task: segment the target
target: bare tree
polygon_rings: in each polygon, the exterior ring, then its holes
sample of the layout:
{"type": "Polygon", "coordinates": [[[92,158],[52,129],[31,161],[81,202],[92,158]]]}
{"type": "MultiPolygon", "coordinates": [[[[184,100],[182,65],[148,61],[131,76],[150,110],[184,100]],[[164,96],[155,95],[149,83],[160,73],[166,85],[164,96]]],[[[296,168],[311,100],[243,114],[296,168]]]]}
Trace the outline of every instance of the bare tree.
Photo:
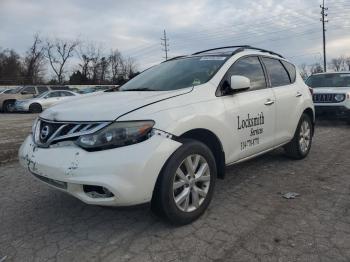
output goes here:
{"type": "Polygon", "coordinates": [[[125,78],[128,79],[137,71],[137,67],[135,59],[131,57],[127,57],[126,59],[123,59],[122,67],[122,71],[125,78]]]}
{"type": "Polygon", "coordinates": [[[345,60],[343,56],[340,56],[342,57],[334,58],[332,59],[330,63],[331,67],[336,71],[339,72],[337,71],[341,71],[343,65],[345,60]]]}
{"type": "Polygon", "coordinates": [[[23,62],[23,68],[24,82],[28,84],[34,84],[38,82],[44,70],[43,68],[44,60],[44,48],[42,44],[42,40],[40,39],[39,34],[35,34],[34,36],[34,40],[32,46],[27,50],[26,55],[23,62]]]}
{"type": "Polygon", "coordinates": [[[345,63],[347,66],[348,67],[347,70],[350,71],[350,57],[348,57],[345,59],[345,63]]]}
{"type": "Polygon", "coordinates": [[[93,69],[94,65],[99,58],[99,55],[100,51],[93,42],[89,42],[91,43],[86,43],[79,45],[78,57],[79,55],[81,62],[80,64],[79,64],[83,78],[84,78],[90,81],[93,77],[93,69]]]}
{"type": "Polygon", "coordinates": [[[311,66],[311,73],[314,74],[318,73],[322,73],[323,71],[322,67],[320,63],[316,63],[312,65],[311,66]]]}
{"type": "Polygon", "coordinates": [[[48,40],[46,43],[45,54],[50,64],[52,69],[56,75],[57,77],[58,83],[62,83],[64,79],[64,68],[68,60],[68,59],[72,57],[74,53],[74,51],[79,44],[79,41],[75,40],[76,41],[66,41],[61,39],[57,39],[53,41],[48,40]]]}
{"type": "Polygon", "coordinates": [[[6,49],[2,51],[0,51],[0,84],[24,84],[23,79],[21,74],[23,70],[22,68],[21,59],[19,55],[13,50],[6,49]]]}
{"type": "Polygon", "coordinates": [[[105,58],[107,57],[102,57],[100,60],[99,67],[100,71],[99,80],[101,83],[102,85],[105,82],[107,75],[109,72],[108,67],[109,69],[109,59],[105,58]]]}
{"type": "Polygon", "coordinates": [[[122,69],[121,68],[123,63],[121,53],[116,49],[114,50],[112,50],[109,56],[110,65],[111,69],[111,79],[114,84],[116,82],[118,77],[121,73],[122,69]]]}
{"type": "Polygon", "coordinates": [[[308,75],[307,65],[304,63],[299,66],[300,72],[301,75],[303,79],[305,79],[309,76],[308,75]]]}

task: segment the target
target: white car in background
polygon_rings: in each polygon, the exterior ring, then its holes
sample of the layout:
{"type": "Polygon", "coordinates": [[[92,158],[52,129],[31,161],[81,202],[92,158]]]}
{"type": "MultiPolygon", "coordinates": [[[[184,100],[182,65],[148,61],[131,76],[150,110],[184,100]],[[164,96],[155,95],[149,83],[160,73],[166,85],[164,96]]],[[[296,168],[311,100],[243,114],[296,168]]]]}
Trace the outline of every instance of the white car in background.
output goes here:
{"type": "Polygon", "coordinates": [[[66,90],[57,90],[53,91],[48,91],[41,94],[33,98],[22,100],[17,100],[15,103],[15,111],[28,112],[35,113],[39,113],[48,108],[60,102],[65,101],[72,98],[80,95],[74,92],[66,90]]]}
{"type": "Polygon", "coordinates": [[[306,82],[309,86],[313,88],[313,100],[315,105],[316,115],[323,117],[343,119],[347,121],[348,124],[350,124],[350,72],[333,72],[329,73],[325,73],[315,74],[309,77],[306,82]]]}
{"type": "Polygon", "coordinates": [[[74,101],[68,101],[45,110],[33,125],[33,130],[21,146],[19,156],[21,164],[39,180],[70,194],[89,204],[111,206],[125,206],[151,202],[151,209],[175,224],[185,224],[194,221],[206,210],[212,198],[216,179],[224,177],[226,166],[247,160],[284,145],[287,155],[295,159],[304,159],[311,149],[314,126],[314,108],[310,91],[293,64],[274,52],[247,46],[234,46],[207,50],[190,55],[171,59],[149,69],[129,81],[120,88],[120,92],[105,93],[94,96],[84,96],[74,101]]]}
{"type": "Polygon", "coordinates": [[[6,94],[12,90],[10,89],[8,89],[4,88],[6,89],[1,89],[0,92],[0,94],[6,94]]]}

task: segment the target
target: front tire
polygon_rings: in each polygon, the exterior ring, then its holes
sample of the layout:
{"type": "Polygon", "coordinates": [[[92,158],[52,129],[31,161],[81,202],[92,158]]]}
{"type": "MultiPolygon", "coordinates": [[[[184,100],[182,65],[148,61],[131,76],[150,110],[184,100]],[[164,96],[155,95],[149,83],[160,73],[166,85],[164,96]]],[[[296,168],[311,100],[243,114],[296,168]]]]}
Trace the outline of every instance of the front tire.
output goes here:
{"type": "Polygon", "coordinates": [[[204,213],[211,201],[213,195],[217,173],[215,159],[209,148],[203,143],[193,140],[186,139],[183,144],[168,160],[162,170],[157,181],[152,200],[152,209],[156,214],[161,216],[173,224],[180,225],[184,225],[192,222],[198,218],[204,213]]]}
{"type": "Polygon", "coordinates": [[[303,114],[300,119],[297,129],[291,142],[284,146],[285,151],[288,157],[299,160],[305,158],[308,154],[311,148],[312,142],[313,129],[312,122],[310,118],[307,114],[303,114]]]}

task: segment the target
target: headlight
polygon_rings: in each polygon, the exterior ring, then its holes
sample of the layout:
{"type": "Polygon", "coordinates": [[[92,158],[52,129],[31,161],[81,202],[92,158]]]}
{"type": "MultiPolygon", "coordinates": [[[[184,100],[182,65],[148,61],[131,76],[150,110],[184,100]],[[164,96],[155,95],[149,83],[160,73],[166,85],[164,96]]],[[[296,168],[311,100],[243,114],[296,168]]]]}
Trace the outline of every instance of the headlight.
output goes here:
{"type": "Polygon", "coordinates": [[[145,140],[149,137],[151,131],[154,125],[154,121],[131,121],[129,122],[115,122],[111,124],[99,131],[93,134],[86,135],[80,136],[76,142],[79,146],[89,151],[92,151],[108,149],[124,146],[141,142],[145,140]]]}
{"type": "Polygon", "coordinates": [[[335,95],[334,99],[338,102],[341,102],[345,100],[345,95],[343,94],[339,94],[335,95]]]}

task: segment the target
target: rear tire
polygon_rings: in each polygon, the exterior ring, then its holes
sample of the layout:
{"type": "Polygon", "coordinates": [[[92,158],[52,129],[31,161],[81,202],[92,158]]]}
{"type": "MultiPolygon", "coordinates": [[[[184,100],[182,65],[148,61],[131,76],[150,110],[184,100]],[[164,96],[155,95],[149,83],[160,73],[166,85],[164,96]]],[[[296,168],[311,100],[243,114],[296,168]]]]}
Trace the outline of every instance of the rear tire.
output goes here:
{"type": "Polygon", "coordinates": [[[15,101],[5,101],[3,104],[3,112],[5,113],[9,113],[14,112],[14,105],[15,101]]]}
{"type": "Polygon", "coordinates": [[[35,104],[31,104],[29,107],[29,112],[32,113],[41,113],[42,111],[42,106],[40,104],[36,103],[35,104]]]}
{"type": "Polygon", "coordinates": [[[312,143],[313,127],[312,122],[310,118],[307,114],[303,114],[300,119],[299,123],[293,138],[288,144],[284,146],[285,151],[287,155],[288,156],[294,159],[299,160],[305,158],[308,154],[311,148],[312,143]]]}
{"type": "Polygon", "coordinates": [[[198,218],[204,213],[211,201],[213,195],[217,173],[215,159],[210,149],[203,143],[190,139],[186,139],[181,147],[176,150],[166,163],[159,176],[153,194],[151,206],[153,212],[164,218],[171,223],[177,225],[184,225],[192,222],[198,218]]]}

